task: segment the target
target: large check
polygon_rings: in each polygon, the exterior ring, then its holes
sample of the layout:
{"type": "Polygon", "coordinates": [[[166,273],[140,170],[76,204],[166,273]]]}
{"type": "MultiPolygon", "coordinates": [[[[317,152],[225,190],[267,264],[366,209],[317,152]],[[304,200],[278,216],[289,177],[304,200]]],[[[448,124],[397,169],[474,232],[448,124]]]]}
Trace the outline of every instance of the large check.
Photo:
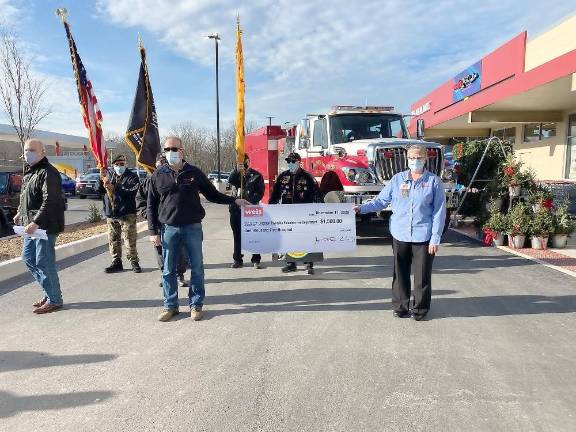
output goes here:
{"type": "Polygon", "coordinates": [[[320,203],[318,204],[261,205],[242,207],[241,223],[242,231],[241,237],[242,243],[242,250],[246,252],[257,253],[316,252],[348,251],[356,249],[356,232],[355,215],[351,204],[334,204],[320,203]]]}

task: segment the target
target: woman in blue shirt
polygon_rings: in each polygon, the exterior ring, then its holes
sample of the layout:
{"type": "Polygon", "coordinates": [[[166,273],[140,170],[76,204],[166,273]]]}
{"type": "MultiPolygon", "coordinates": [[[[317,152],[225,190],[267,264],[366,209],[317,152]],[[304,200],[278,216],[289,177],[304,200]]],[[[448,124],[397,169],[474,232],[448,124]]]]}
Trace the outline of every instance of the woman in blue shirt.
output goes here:
{"type": "Polygon", "coordinates": [[[385,209],[391,203],[393,213],[390,220],[390,230],[393,240],[394,265],[392,291],[392,301],[395,317],[402,318],[411,316],[418,321],[422,320],[429,311],[431,300],[431,279],[433,259],[438,250],[446,216],[445,194],[441,179],[426,169],[427,149],[425,145],[413,145],[407,151],[409,170],[395,174],[375,199],[353,209],[358,213],[371,213],[385,209]],[[411,283],[410,276],[412,266],[414,270],[414,303],[410,312],[411,283]]]}

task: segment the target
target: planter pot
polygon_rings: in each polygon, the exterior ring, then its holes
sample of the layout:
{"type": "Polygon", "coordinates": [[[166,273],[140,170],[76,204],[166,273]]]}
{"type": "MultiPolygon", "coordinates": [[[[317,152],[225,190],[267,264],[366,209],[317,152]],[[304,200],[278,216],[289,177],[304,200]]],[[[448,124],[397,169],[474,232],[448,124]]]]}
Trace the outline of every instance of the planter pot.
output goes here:
{"type": "Polygon", "coordinates": [[[505,238],[506,234],[498,232],[496,236],[493,241],[494,246],[503,246],[505,241],[505,238]]]}
{"type": "Polygon", "coordinates": [[[520,186],[509,186],[509,193],[510,197],[516,197],[520,196],[521,188],[520,186]]]}
{"type": "Polygon", "coordinates": [[[509,247],[516,249],[518,249],[523,248],[526,240],[526,236],[524,235],[508,235],[509,247]]]}
{"type": "Polygon", "coordinates": [[[556,234],[552,236],[552,247],[555,248],[565,248],[567,244],[568,235],[564,234],[556,234]]]}
{"type": "Polygon", "coordinates": [[[540,211],[541,205],[542,204],[534,204],[533,206],[532,204],[532,209],[534,213],[538,212],[539,209],[540,211]]]}
{"type": "Polygon", "coordinates": [[[532,249],[541,250],[547,250],[548,236],[532,236],[531,239],[531,245],[532,249]]]}

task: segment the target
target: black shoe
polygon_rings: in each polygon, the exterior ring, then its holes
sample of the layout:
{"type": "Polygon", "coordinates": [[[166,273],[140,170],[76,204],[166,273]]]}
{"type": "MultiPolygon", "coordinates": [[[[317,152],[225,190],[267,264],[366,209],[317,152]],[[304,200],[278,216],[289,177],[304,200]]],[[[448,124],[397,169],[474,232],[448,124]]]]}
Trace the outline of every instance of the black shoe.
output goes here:
{"type": "Polygon", "coordinates": [[[105,268],[105,272],[107,273],[111,273],[122,272],[123,270],[123,266],[122,262],[113,262],[109,267],[105,268]]]}
{"type": "Polygon", "coordinates": [[[282,267],[281,271],[284,273],[294,272],[298,269],[297,268],[296,264],[292,263],[288,263],[288,264],[283,267],[282,267]]]}
{"type": "Polygon", "coordinates": [[[307,272],[307,274],[312,275],[314,274],[314,269],[312,264],[307,264],[306,268],[307,272]]]}
{"type": "Polygon", "coordinates": [[[231,266],[229,267],[234,269],[243,267],[243,263],[239,261],[234,261],[234,263],[230,265],[231,266]]]}
{"type": "Polygon", "coordinates": [[[393,312],[393,316],[396,318],[409,318],[411,315],[409,311],[403,310],[394,310],[393,312]]]}
{"type": "Polygon", "coordinates": [[[187,287],[188,285],[188,283],[185,279],[185,278],[183,274],[178,276],[178,280],[180,284],[181,287],[187,287]]]}
{"type": "Polygon", "coordinates": [[[135,273],[141,273],[142,271],[142,270],[138,262],[133,262],[132,265],[132,271],[135,273]]]}
{"type": "Polygon", "coordinates": [[[416,313],[412,313],[411,315],[414,320],[417,321],[421,321],[425,319],[426,315],[426,313],[422,314],[416,313]]]}
{"type": "Polygon", "coordinates": [[[254,268],[257,269],[263,269],[263,267],[261,263],[259,262],[254,262],[253,265],[254,268]]]}

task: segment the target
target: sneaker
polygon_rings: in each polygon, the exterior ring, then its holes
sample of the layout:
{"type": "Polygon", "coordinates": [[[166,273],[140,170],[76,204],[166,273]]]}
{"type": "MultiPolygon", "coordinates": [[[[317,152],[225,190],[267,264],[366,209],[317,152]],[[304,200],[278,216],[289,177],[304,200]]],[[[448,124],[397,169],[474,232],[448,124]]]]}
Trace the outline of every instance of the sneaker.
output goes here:
{"type": "Polygon", "coordinates": [[[158,320],[162,322],[166,322],[169,321],[175,316],[179,314],[179,310],[177,309],[164,309],[160,315],[158,316],[158,320]]]}
{"type": "Polygon", "coordinates": [[[282,267],[281,271],[284,273],[294,272],[297,271],[297,267],[296,264],[292,263],[289,263],[282,267]]]}
{"type": "Polygon", "coordinates": [[[254,268],[257,269],[263,269],[263,267],[261,263],[259,262],[254,262],[253,265],[254,268]]]}
{"type": "Polygon", "coordinates": [[[189,285],[187,280],[186,282],[184,275],[179,275],[178,278],[179,282],[181,287],[188,287],[189,285]]]}
{"type": "Polygon", "coordinates": [[[41,306],[33,310],[33,313],[38,314],[44,314],[53,312],[58,310],[62,308],[63,306],[62,304],[58,305],[46,302],[41,306]]]}
{"type": "Polygon", "coordinates": [[[132,262],[132,271],[135,273],[141,273],[142,271],[142,270],[138,262],[132,262]]]}
{"type": "Polygon", "coordinates": [[[409,311],[405,310],[394,310],[393,312],[393,316],[396,318],[408,318],[412,315],[411,314],[409,311]]]}
{"type": "Polygon", "coordinates": [[[420,313],[416,313],[412,312],[411,317],[416,321],[421,321],[425,319],[426,315],[426,313],[422,314],[420,313]]]}
{"type": "Polygon", "coordinates": [[[31,305],[35,308],[38,308],[46,303],[48,299],[47,297],[43,297],[43,298],[37,301],[31,305]]]}
{"type": "Polygon", "coordinates": [[[113,273],[122,272],[123,270],[123,266],[122,262],[120,262],[116,261],[106,268],[105,267],[105,272],[108,273],[113,273]]]}
{"type": "Polygon", "coordinates": [[[198,321],[202,319],[203,315],[202,307],[200,306],[194,306],[196,307],[191,307],[190,310],[191,317],[194,321],[198,321]]]}
{"type": "Polygon", "coordinates": [[[307,272],[307,274],[312,275],[314,274],[314,269],[312,264],[307,264],[306,268],[307,272]]]}
{"type": "Polygon", "coordinates": [[[243,263],[239,261],[235,261],[230,265],[231,266],[229,267],[234,269],[243,267],[243,263]]]}

